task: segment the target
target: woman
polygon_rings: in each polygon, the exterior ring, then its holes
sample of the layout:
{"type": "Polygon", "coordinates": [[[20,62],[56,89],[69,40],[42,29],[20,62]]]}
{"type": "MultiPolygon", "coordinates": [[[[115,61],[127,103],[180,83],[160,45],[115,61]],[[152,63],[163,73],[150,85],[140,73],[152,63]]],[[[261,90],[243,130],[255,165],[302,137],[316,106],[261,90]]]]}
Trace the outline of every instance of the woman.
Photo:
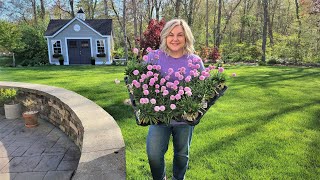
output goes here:
{"type": "MultiPolygon", "coordinates": [[[[149,163],[152,174],[154,180],[161,180],[166,179],[164,156],[167,150],[170,137],[171,134],[173,137],[174,156],[173,163],[173,179],[181,180],[184,179],[188,165],[190,144],[194,127],[182,122],[172,120],[169,125],[159,124],[161,125],[150,125],[147,140],[147,151],[149,163]]],[[[191,70],[187,63],[191,60],[196,59],[201,68],[199,70],[204,70],[203,64],[200,58],[193,54],[194,50],[193,44],[194,38],[190,29],[190,28],[184,20],[180,19],[174,19],[166,23],[161,33],[161,42],[160,49],[152,52],[147,55],[150,63],[161,65],[161,74],[163,77],[168,76],[170,67],[175,72],[182,67],[186,68],[187,75],[191,70]]],[[[176,80],[176,77],[170,76],[170,81],[176,80]]]]}

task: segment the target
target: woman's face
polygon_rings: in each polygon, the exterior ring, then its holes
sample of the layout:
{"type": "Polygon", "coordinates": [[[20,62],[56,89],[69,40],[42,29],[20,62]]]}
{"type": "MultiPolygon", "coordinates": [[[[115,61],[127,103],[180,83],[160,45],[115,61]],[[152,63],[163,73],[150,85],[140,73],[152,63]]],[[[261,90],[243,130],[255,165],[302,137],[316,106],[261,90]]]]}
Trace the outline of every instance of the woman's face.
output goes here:
{"type": "Polygon", "coordinates": [[[166,42],[167,46],[173,55],[182,55],[183,53],[184,48],[186,41],[184,31],[182,27],[183,26],[177,25],[171,31],[166,38],[166,42]]]}

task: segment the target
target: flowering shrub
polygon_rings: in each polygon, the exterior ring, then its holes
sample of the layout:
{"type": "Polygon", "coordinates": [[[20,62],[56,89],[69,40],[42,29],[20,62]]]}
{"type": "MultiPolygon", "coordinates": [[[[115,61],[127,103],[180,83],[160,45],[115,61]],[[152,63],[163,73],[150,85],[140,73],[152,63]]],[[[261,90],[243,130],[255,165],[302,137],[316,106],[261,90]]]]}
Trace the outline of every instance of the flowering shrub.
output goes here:
{"type": "MultiPolygon", "coordinates": [[[[169,123],[173,119],[177,121],[182,121],[193,122],[199,115],[200,109],[206,108],[208,102],[218,94],[218,92],[222,90],[225,81],[224,68],[222,67],[215,68],[217,67],[211,65],[201,72],[199,63],[200,59],[196,58],[188,60],[188,66],[193,70],[186,72],[186,67],[180,67],[176,72],[171,68],[168,69],[168,74],[163,77],[160,75],[161,66],[154,63],[147,63],[148,56],[143,56],[143,60],[135,59],[129,61],[125,73],[127,77],[127,85],[132,97],[136,103],[137,113],[141,122],[146,124],[169,123]]],[[[135,48],[133,52],[138,52],[135,48]]],[[[152,51],[150,48],[148,51],[152,51]]]]}

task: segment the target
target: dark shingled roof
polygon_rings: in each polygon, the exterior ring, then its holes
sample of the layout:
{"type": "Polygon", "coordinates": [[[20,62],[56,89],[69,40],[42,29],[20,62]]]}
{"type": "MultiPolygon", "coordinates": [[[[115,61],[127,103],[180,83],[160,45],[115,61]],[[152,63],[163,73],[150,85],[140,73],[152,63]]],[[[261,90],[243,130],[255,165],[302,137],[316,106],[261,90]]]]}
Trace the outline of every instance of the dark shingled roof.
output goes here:
{"type": "MultiPolygon", "coordinates": [[[[88,20],[85,20],[84,23],[88,25],[94,29],[98,32],[103,35],[111,35],[112,27],[112,19],[92,19],[88,20]]],[[[69,22],[72,20],[63,20],[59,19],[57,20],[50,20],[47,29],[45,33],[45,36],[49,36],[53,35],[63,27],[69,22]]]]}

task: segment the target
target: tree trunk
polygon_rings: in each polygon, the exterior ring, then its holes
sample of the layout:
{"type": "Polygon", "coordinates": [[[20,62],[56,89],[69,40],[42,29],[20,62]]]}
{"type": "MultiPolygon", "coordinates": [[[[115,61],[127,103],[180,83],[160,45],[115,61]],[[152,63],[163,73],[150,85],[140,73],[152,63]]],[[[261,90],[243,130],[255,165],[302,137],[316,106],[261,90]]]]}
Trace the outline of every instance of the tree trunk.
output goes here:
{"type": "MultiPolygon", "coordinates": [[[[244,36],[245,28],[246,25],[243,18],[241,21],[240,33],[239,42],[240,43],[242,43],[244,39],[244,36]]],[[[244,0],[243,15],[243,16],[241,17],[246,18],[247,6],[247,0],[244,0]]]]}
{"type": "Polygon", "coordinates": [[[75,17],[74,8],[74,0],[69,0],[69,1],[71,12],[70,14],[73,19],[75,17]]]}
{"type": "Polygon", "coordinates": [[[298,36],[297,34],[298,41],[296,47],[297,58],[299,58],[300,47],[301,43],[301,24],[302,26],[299,14],[299,7],[298,0],[295,0],[296,12],[296,16],[298,23],[299,27],[298,28],[298,36]]]}
{"type": "Polygon", "coordinates": [[[264,21],[263,28],[263,33],[262,38],[263,36],[262,43],[262,59],[261,59],[264,64],[266,61],[266,45],[267,33],[268,11],[268,0],[263,0],[263,6],[264,14],[264,18],[263,23],[264,21]]]}
{"type": "Polygon", "coordinates": [[[220,36],[221,38],[220,34],[221,18],[222,1],[223,0],[219,0],[218,10],[217,25],[215,37],[216,37],[215,48],[216,46],[219,50],[220,42],[220,36]]]}
{"type": "Polygon", "coordinates": [[[179,18],[180,8],[181,0],[176,0],[175,9],[175,18],[179,18]]]}
{"type": "Polygon", "coordinates": [[[126,0],[123,0],[123,28],[124,42],[125,58],[127,61],[128,59],[128,54],[127,41],[126,26],[126,0]]]}
{"type": "Polygon", "coordinates": [[[109,18],[108,7],[108,0],[104,0],[104,13],[106,18],[109,18]]]}
{"type": "Polygon", "coordinates": [[[273,23],[275,11],[276,7],[278,3],[278,0],[275,0],[274,5],[272,7],[271,6],[270,0],[269,1],[270,4],[269,5],[273,11],[273,13],[270,9],[268,15],[269,16],[268,19],[268,33],[270,41],[270,44],[272,48],[274,44],[273,35],[273,23]],[[271,14],[271,19],[270,17],[271,14]]]}
{"type": "Polygon", "coordinates": [[[36,4],[36,0],[31,0],[32,5],[33,15],[34,23],[37,24],[37,13],[36,4]]]}
{"type": "Polygon", "coordinates": [[[134,27],[134,35],[135,47],[138,47],[138,40],[137,42],[138,34],[137,28],[138,29],[137,25],[138,27],[137,22],[137,7],[136,0],[132,0],[133,13],[134,27]]]}
{"type": "Polygon", "coordinates": [[[41,19],[44,20],[45,16],[45,9],[44,4],[44,0],[40,0],[41,14],[41,19]]]}
{"type": "Polygon", "coordinates": [[[209,30],[208,23],[208,0],[206,0],[206,23],[205,21],[206,29],[206,47],[208,47],[208,41],[209,37],[208,28],[209,30]]]}
{"type": "Polygon", "coordinates": [[[188,19],[188,25],[191,27],[193,23],[193,17],[192,19],[193,15],[193,12],[194,4],[193,0],[190,0],[189,6],[188,19]]]}

